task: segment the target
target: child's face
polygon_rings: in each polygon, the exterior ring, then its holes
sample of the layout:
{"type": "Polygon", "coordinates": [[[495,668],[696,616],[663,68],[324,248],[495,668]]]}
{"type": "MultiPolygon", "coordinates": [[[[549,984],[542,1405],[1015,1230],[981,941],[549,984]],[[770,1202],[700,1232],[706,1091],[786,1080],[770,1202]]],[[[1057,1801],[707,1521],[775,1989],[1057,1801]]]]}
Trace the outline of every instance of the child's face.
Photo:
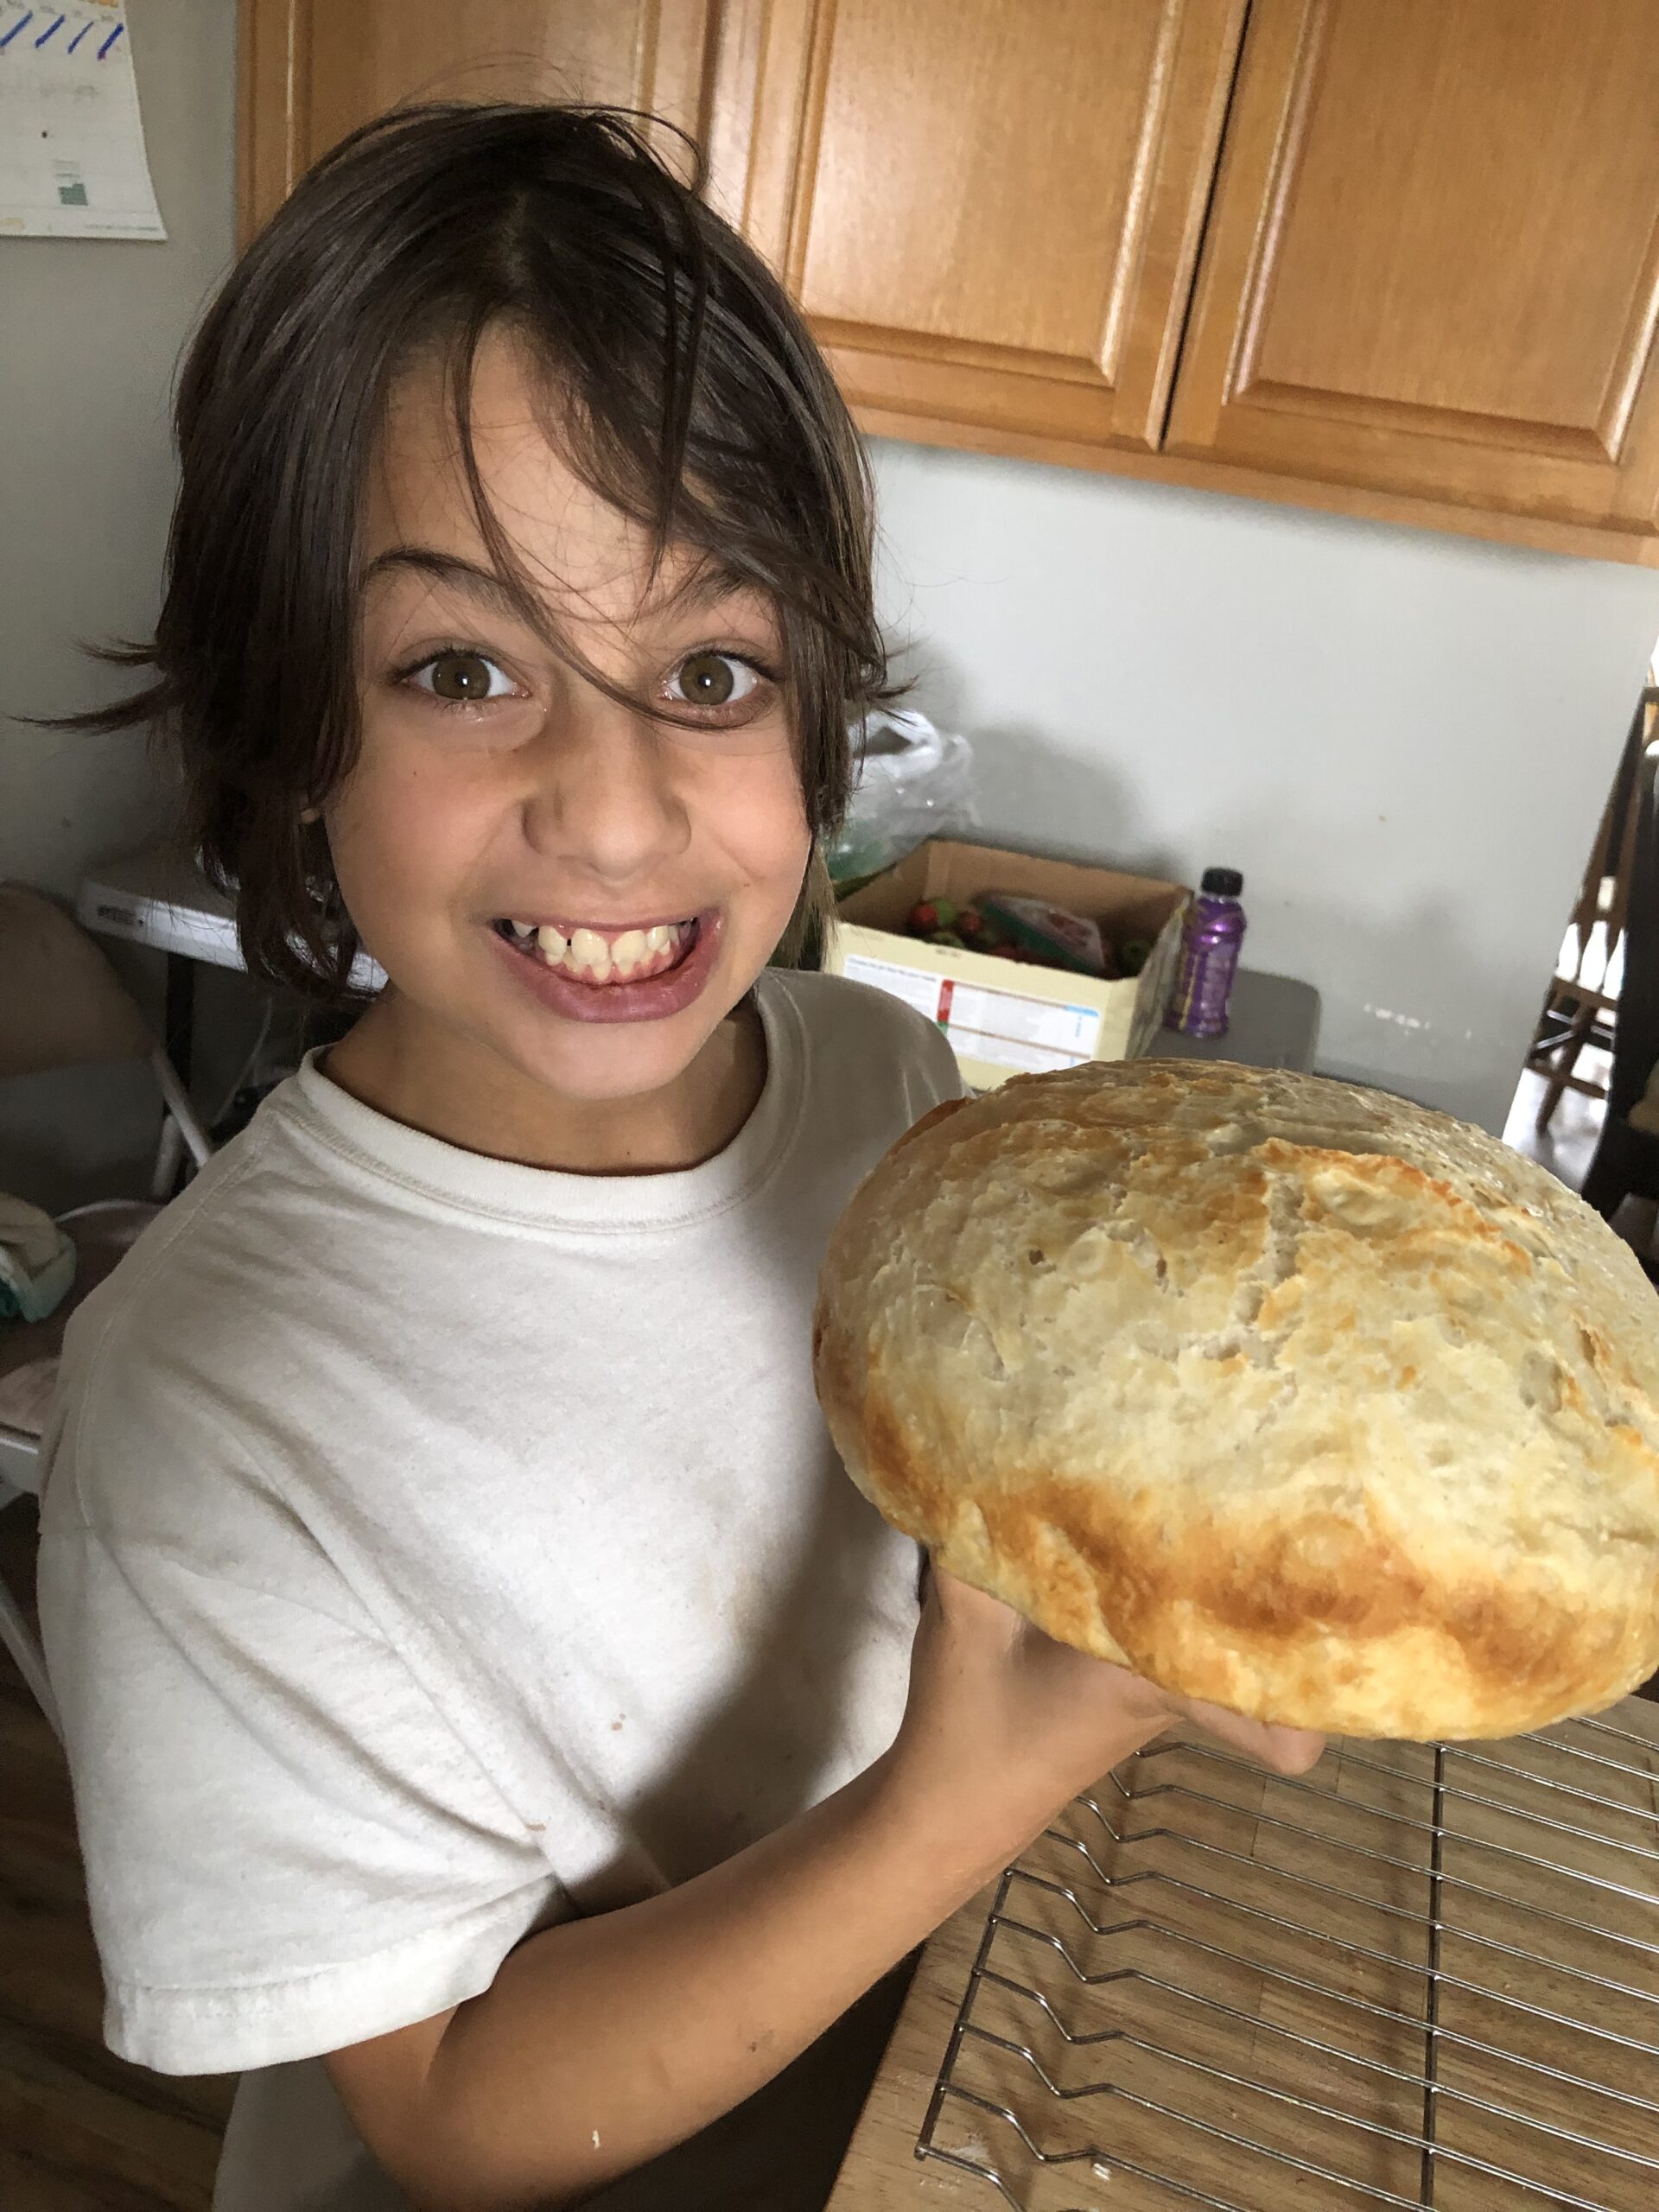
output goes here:
{"type": "Polygon", "coordinates": [[[615,702],[561,659],[494,589],[436,372],[413,372],[396,391],[365,515],[366,582],[359,641],[360,758],[325,816],[341,893],[365,942],[388,972],[399,1016],[496,1084],[511,1075],[593,1103],[661,1092],[682,1076],[753,981],[791,918],[810,847],[787,709],[777,681],[782,643],[770,604],[673,553],[652,579],[645,534],[582,484],[549,440],[523,365],[509,340],[492,337],[481,346],[472,396],[474,448],[489,505],[575,652],[628,696],[684,717],[671,725],[615,702]]]}

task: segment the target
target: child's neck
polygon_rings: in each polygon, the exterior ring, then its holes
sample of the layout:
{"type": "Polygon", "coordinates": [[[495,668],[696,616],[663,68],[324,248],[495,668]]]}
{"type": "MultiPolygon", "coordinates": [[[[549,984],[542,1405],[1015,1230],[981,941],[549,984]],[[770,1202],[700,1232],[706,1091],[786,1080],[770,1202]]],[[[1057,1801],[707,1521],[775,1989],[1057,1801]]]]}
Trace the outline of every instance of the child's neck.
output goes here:
{"type": "Polygon", "coordinates": [[[372,1007],[323,1062],[327,1075],[359,1100],[405,1125],[470,1151],[524,1165],[578,1174],[658,1173],[685,1170],[711,1158],[730,1143],[754,1109],[766,1080],[767,1051],[759,1014],[747,999],[720,1026],[677,1083],[641,1097],[594,1102],[571,1099],[536,1083],[477,1043],[423,1020],[417,1010],[389,994],[372,1007]]]}

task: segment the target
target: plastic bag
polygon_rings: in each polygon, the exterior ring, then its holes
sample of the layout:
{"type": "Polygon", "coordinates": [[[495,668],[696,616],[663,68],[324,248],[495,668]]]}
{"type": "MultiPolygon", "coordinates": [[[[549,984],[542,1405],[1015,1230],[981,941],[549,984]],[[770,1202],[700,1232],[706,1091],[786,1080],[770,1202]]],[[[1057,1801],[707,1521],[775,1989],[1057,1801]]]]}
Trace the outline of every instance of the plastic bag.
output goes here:
{"type": "Polygon", "coordinates": [[[32,1205],[10,1194],[0,1193],[0,1318],[20,1317],[24,1323],[42,1320],[60,1304],[73,1285],[77,1261],[76,1248],[50,1216],[32,1205]]]}
{"type": "Polygon", "coordinates": [[[880,873],[929,838],[957,836],[975,826],[972,749],[965,737],[941,733],[925,716],[913,711],[883,709],[873,711],[853,737],[861,764],[845,824],[824,855],[832,881],[843,890],[880,873]]]}

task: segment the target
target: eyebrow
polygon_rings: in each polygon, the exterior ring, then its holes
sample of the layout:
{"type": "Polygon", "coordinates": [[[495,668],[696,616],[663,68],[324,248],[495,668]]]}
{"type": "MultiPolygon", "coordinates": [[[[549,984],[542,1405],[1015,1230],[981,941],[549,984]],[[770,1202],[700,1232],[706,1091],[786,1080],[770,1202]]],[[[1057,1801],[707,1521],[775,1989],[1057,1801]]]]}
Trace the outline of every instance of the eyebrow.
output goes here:
{"type": "MultiPolygon", "coordinates": [[[[451,585],[511,619],[524,622],[528,613],[522,594],[497,572],[461,556],[431,548],[398,545],[379,553],[368,564],[361,578],[364,589],[380,574],[407,570],[451,585]]],[[[677,588],[650,612],[659,615],[701,610],[743,592],[764,597],[759,587],[711,555],[706,556],[677,588]]]]}
{"type": "Polygon", "coordinates": [[[416,546],[397,546],[381,552],[370,562],[363,573],[362,586],[365,589],[378,575],[405,569],[451,585],[516,620],[525,620],[526,611],[522,594],[494,571],[457,556],[416,546]]]}

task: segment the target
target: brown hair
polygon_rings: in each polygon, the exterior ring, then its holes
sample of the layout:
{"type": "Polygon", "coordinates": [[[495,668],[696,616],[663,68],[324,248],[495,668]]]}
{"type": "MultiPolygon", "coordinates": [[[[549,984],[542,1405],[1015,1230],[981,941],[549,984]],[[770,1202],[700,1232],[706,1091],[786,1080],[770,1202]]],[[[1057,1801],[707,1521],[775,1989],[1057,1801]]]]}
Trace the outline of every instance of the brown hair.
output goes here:
{"type": "MultiPolygon", "coordinates": [[[[183,762],[188,830],[213,879],[235,890],[244,955],[256,975],[343,1000],[357,938],[340,906],[323,832],[300,814],[328,797],[351,769],[358,740],[354,665],[359,500],[392,378],[419,353],[443,355],[461,451],[486,545],[528,619],[546,634],[546,617],[484,499],[467,426],[473,363],[486,331],[506,322],[546,368],[569,462],[601,494],[650,529],[657,551],[687,545],[768,595],[779,612],[806,812],[816,842],[839,823],[850,784],[848,723],[886,691],[886,664],[874,610],[868,469],[842,401],[801,318],[758,256],[698,196],[702,171],[683,185],[645,143],[648,119],[601,109],[505,104],[404,108],[359,130],[315,165],[244,254],[209,308],[182,366],[175,417],[182,476],[168,545],[165,598],[153,644],[106,650],[121,665],[153,667],[156,679],[134,697],[72,721],[105,729],[151,722],[175,741],[183,762]]],[[[827,878],[815,861],[792,935],[827,899],[827,878]]]]}

